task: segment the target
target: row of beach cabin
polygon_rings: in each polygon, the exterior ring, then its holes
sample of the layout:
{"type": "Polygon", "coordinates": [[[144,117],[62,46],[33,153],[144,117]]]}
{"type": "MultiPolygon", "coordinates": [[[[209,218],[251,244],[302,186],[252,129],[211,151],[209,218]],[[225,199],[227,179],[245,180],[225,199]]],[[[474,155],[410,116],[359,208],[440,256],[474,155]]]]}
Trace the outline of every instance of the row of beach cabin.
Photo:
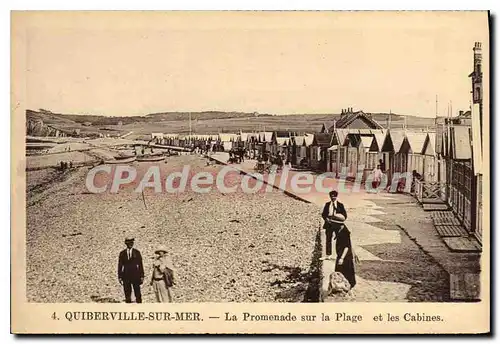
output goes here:
{"type": "Polygon", "coordinates": [[[481,238],[480,212],[473,168],[470,125],[438,124],[434,131],[424,130],[385,129],[362,111],[343,110],[340,120],[329,127],[324,125],[319,132],[307,133],[272,131],[245,133],[223,133],[212,135],[152,134],[156,143],[183,147],[209,146],[213,150],[228,150],[242,148],[247,151],[250,158],[256,158],[264,154],[273,155],[283,153],[292,166],[305,168],[319,172],[330,172],[337,177],[356,178],[357,174],[362,173],[362,181],[380,162],[390,183],[397,173],[408,173],[417,172],[422,178],[414,192],[421,202],[432,200],[442,202],[451,208],[465,227],[479,239],[481,238]]]}

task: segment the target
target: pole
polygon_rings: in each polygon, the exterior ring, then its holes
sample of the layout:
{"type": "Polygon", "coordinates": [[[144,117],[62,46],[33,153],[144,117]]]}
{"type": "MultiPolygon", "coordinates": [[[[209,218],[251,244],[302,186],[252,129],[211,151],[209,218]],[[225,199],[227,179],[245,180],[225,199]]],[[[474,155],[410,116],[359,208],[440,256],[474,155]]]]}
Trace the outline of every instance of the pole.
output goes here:
{"type": "Polygon", "coordinates": [[[438,116],[438,95],[436,95],[435,114],[436,119],[438,116]]]}
{"type": "Polygon", "coordinates": [[[191,118],[191,112],[189,112],[189,135],[193,134],[192,133],[192,129],[191,118]]]}

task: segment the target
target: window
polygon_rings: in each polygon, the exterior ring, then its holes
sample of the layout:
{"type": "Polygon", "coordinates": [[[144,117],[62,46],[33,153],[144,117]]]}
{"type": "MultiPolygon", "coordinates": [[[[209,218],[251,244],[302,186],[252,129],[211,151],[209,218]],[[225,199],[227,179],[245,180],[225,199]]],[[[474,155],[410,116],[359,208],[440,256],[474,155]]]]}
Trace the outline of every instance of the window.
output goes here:
{"type": "Polygon", "coordinates": [[[330,158],[332,163],[336,163],[337,161],[337,152],[335,149],[334,151],[330,151],[330,155],[331,153],[330,158]]]}
{"type": "Polygon", "coordinates": [[[478,85],[476,88],[475,86],[474,97],[474,101],[480,101],[481,99],[481,89],[478,85]]]}
{"type": "Polygon", "coordinates": [[[345,164],[345,149],[346,148],[342,147],[340,149],[340,155],[339,162],[343,164],[345,164]]]}

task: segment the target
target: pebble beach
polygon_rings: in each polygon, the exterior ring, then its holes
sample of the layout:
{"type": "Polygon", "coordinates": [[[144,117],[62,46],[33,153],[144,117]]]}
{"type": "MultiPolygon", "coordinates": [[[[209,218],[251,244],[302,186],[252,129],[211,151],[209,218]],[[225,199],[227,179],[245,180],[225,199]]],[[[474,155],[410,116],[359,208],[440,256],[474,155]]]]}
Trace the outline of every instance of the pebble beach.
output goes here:
{"type": "MultiPolygon", "coordinates": [[[[123,292],[117,278],[118,253],[124,248],[124,236],[132,234],[135,238],[135,247],[142,253],[146,279],[143,285],[143,302],[154,302],[154,294],[149,284],[155,247],[166,245],[176,268],[176,284],[173,289],[175,302],[293,302],[314,301],[318,280],[317,267],[312,263],[317,252],[318,230],[320,214],[317,206],[293,199],[277,191],[252,194],[240,192],[225,194],[216,189],[203,194],[188,189],[182,194],[157,193],[147,189],[143,195],[126,189],[122,192],[93,194],[86,189],[85,180],[89,167],[79,167],[60,175],[42,176],[40,171],[27,172],[27,297],[30,302],[124,302],[123,292]]],[[[200,156],[182,155],[168,158],[166,163],[160,164],[160,169],[176,169],[188,165],[194,170],[210,170],[215,173],[222,165],[207,166],[207,160],[200,156]]],[[[148,168],[150,163],[133,163],[138,170],[148,168]]]]}

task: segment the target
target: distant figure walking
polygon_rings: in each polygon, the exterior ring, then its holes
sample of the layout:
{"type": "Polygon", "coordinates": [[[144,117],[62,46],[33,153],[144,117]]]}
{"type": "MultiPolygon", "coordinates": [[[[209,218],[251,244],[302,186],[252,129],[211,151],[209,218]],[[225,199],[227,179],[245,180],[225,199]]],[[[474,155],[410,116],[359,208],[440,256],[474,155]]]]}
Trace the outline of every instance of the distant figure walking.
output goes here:
{"type": "Polygon", "coordinates": [[[160,246],[155,252],[157,256],[153,265],[153,269],[152,278],[150,283],[153,288],[156,298],[157,302],[162,303],[172,303],[173,299],[171,289],[175,283],[174,280],[174,269],[173,264],[171,258],[167,254],[167,250],[164,246],[160,246]]]}
{"type": "Polygon", "coordinates": [[[133,287],[135,298],[137,303],[142,303],[141,288],[144,278],[143,262],[141,254],[138,249],[133,248],[134,242],[134,238],[128,236],[125,240],[126,249],[120,252],[118,264],[118,277],[119,281],[123,286],[126,303],[131,303],[131,297],[132,289],[133,287]]]}
{"type": "Polygon", "coordinates": [[[372,172],[373,176],[372,185],[373,192],[377,192],[378,190],[376,189],[380,186],[382,179],[383,175],[383,171],[381,170],[380,165],[377,165],[375,169],[372,172]]]}
{"type": "Polygon", "coordinates": [[[382,172],[385,173],[386,171],[386,166],[384,161],[382,160],[384,159],[379,159],[379,165],[382,172]]]}

